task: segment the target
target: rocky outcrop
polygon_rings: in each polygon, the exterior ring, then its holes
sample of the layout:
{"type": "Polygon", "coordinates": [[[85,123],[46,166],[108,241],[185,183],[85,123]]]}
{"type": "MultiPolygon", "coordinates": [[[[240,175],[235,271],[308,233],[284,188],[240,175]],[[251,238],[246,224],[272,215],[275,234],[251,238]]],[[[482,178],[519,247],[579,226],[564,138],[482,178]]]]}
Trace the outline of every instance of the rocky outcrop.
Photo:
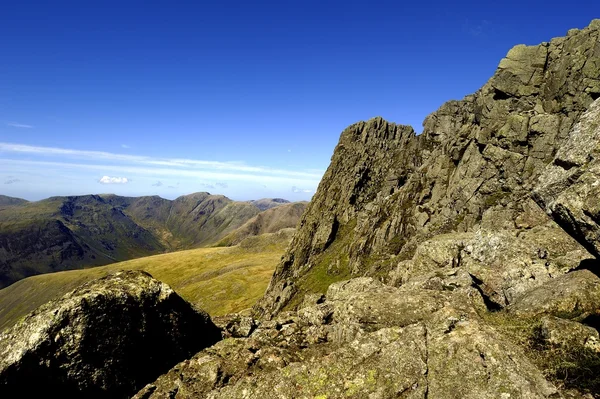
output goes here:
{"type": "Polygon", "coordinates": [[[539,184],[535,191],[534,198],[560,225],[594,254],[600,258],[600,199],[600,100],[596,100],[590,107],[589,111],[584,114],[570,135],[568,139],[558,151],[552,162],[546,169],[540,178],[539,184]]]}
{"type": "MultiPolygon", "coordinates": [[[[412,260],[419,244],[441,234],[485,230],[517,237],[533,229],[544,229],[545,247],[552,247],[552,241],[564,242],[570,240],[561,228],[549,220],[530,199],[530,194],[546,165],[550,164],[582,114],[600,94],[600,20],[595,20],[586,29],[569,31],[568,35],[537,46],[515,46],[501,62],[495,74],[480,90],[460,101],[449,101],[425,120],[423,134],[416,136],[412,128],[393,124],[378,118],[352,125],[343,132],[328,169],[299,226],[299,230],[274,275],[264,299],[256,308],[256,314],[269,317],[283,310],[297,307],[306,293],[316,292],[324,293],[330,283],[354,276],[386,276],[398,267],[398,262],[412,260]]],[[[535,271],[544,255],[530,254],[521,266],[512,263],[511,280],[520,273],[538,276],[542,269],[535,271]]],[[[498,296],[495,300],[502,305],[527,288],[519,283],[514,292],[498,296]]],[[[578,266],[578,261],[568,260],[560,269],[565,272],[578,266]]],[[[475,277],[494,274],[495,270],[479,269],[475,277]]],[[[507,283],[494,278],[494,291],[507,283]]]]}
{"type": "Polygon", "coordinates": [[[469,286],[453,293],[428,290],[413,290],[409,293],[377,282],[370,278],[359,278],[331,285],[326,296],[307,299],[297,314],[283,313],[271,321],[255,321],[257,327],[248,339],[227,339],[181,363],[138,393],[134,398],[244,398],[257,397],[274,398],[287,397],[368,398],[482,398],[486,397],[549,398],[561,397],[557,390],[526,357],[521,350],[484,322],[467,298],[477,296],[476,290],[469,286]]]}
{"type": "Polygon", "coordinates": [[[23,319],[16,325],[0,335],[0,397],[63,397],[67,398],[128,397],[178,362],[221,339],[220,330],[213,324],[207,314],[194,308],[175,293],[172,289],[143,272],[119,272],[86,284],[58,300],[47,303],[23,319]]]}

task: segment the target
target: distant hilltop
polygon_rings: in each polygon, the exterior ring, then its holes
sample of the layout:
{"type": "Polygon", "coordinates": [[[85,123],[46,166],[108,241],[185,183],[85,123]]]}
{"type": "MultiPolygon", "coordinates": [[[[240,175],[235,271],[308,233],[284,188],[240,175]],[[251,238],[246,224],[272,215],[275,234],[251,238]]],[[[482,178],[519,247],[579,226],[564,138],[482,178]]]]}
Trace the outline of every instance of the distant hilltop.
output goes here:
{"type": "MultiPolygon", "coordinates": [[[[195,248],[214,244],[265,210],[288,204],[287,200],[278,198],[253,201],[234,201],[224,196],[200,192],[169,200],[157,196],[125,197],[109,194],[60,197],[52,197],[42,201],[30,202],[16,198],[0,196],[0,288],[26,277],[42,273],[101,265],[175,250],[195,248]]],[[[282,227],[294,227],[300,217],[288,214],[282,227]]]]}

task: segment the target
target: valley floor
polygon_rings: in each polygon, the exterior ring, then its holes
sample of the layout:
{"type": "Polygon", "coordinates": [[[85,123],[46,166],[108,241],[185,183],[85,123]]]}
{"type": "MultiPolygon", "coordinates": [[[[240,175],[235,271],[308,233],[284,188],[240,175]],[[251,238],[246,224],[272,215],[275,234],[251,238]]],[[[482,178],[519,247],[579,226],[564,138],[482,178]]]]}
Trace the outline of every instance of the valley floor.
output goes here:
{"type": "Polygon", "coordinates": [[[0,291],[0,331],[12,326],[16,321],[46,302],[58,298],[86,282],[103,276],[116,270],[144,270],[157,279],[168,284],[185,299],[205,310],[213,317],[243,310],[252,306],[264,293],[274,270],[284,251],[291,233],[283,231],[279,233],[250,238],[235,247],[203,248],[151,256],[94,268],[45,274],[24,279],[0,291]]]}

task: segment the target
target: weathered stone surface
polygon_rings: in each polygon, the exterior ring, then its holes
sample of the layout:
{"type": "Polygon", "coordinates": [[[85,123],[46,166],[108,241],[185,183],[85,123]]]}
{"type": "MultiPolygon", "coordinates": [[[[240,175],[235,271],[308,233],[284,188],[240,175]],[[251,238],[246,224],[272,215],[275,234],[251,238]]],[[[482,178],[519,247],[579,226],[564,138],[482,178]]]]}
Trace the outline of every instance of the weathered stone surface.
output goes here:
{"type": "Polygon", "coordinates": [[[588,270],[581,270],[569,273],[551,280],[527,293],[507,309],[511,312],[522,316],[553,315],[562,318],[580,321],[590,317],[600,315],[600,278],[588,270]]]}
{"type": "Polygon", "coordinates": [[[520,348],[513,345],[500,334],[483,322],[473,314],[447,307],[436,314],[434,318],[427,323],[428,373],[428,398],[524,398],[559,398],[560,394],[557,390],[527,358],[520,348]]]}
{"type": "Polygon", "coordinates": [[[498,231],[479,229],[473,232],[438,235],[419,244],[412,259],[399,262],[396,269],[390,272],[388,283],[405,288],[414,287],[432,289],[450,292],[462,287],[474,286],[483,294],[489,305],[498,308],[505,307],[530,290],[579,266],[581,262],[592,257],[576,241],[559,230],[553,225],[547,224],[520,232],[516,230],[502,230],[498,231]]]}
{"type": "Polygon", "coordinates": [[[540,178],[540,182],[536,190],[534,197],[559,224],[594,254],[600,257],[600,203],[598,199],[600,195],[600,100],[596,100],[582,117],[554,158],[553,162],[548,166],[540,178]]]}
{"type": "Polygon", "coordinates": [[[45,304],[10,329],[0,335],[0,397],[87,397],[127,397],[183,359],[220,340],[220,331],[211,321],[207,314],[192,307],[167,286],[143,272],[118,272],[86,284],[59,299],[45,304]]]}
{"type": "Polygon", "coordinates": [[[213,321],[217,327],[221,329],[224,338],[246,338],[252,333],[257,326],[257,322],[251,317],[238,314],[229,314],[224,316],[214,317],[213,321]]]}
{"type": "Polygon", "coordinates": [[[595,352],[600,352],[600,335],[596,329],[580,323],[551,316],[542,317],[541,324],[541,338],[548,344],[556,346],[577,347],[581,347],[589,349],[595,352]]]}
{"type": "MultiPolygon", "coordinates": [[[[286,307],[298,307],[305,292],[325,292],[329,283],[355,276],[382,276],[395,269],[400,261],[412,259],[419,244],[437,235],[454,232],[471,232],[481,228],[494,231],[507,230],[516,237],[540,226],[547,226],[552,235],[566,237],[566,233],[556,226],[548,225],[549,219],[532,207],[530,195],[540,175],[566,141],[574,124],[600,94],[600,20],[595,20],[586,29],[570,31],[568,35],[537,46],[516,46],[501,62],[494,76],[478,91],[460,101],[449,101],[425,120],[423,133],[417,136],[410,127],[392,124],[378,118],[352,125],[343,132],[333,155],[331,164],[301,221],[298,231],[274,275],[266,295],[255,310],[257,315],[270,317],[286,307]]],[[[510,302],[512,296],[519,296],[527,286],[519,285],[514,291],[497,298],[497,302],[510,302]]],[[[531,274],[525,266],[524,273],[537,277],[543,270],[535,270],[540,262],[526,261],[532,264],[531,274]]],[[[582,208],[595,212],[592,202],[582,208]]],[[[496,287],[505,283],[497,280],[496,287]]]]}
{"type": "Polygon", "coordinates": [[[524,398],[559,398],[559,393],[528,360],[522,352],[484,322],[471,305],[480,301],[476,290],[453,293],[453,298],[444,298],[445,294],[434,290],[415,290],[408,291],[384,285],[370,278],[359,278],[331,285],[325,298],[312,297],[297,313],[282,314],[270,321],[262,321],[249,339],[227,339],[199,353],[190,360],[183,362],[138,393],[135,399],[150,398],[306,398],[466,398],[502,397],[524,398]]]}

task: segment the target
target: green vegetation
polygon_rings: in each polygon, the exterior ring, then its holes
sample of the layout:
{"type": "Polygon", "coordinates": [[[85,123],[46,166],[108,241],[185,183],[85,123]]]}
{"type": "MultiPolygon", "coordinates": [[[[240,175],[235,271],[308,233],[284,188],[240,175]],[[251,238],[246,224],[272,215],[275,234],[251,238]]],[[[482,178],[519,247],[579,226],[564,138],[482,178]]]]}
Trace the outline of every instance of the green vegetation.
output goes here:
{"type": "Polygon", "coordinates": [[[546,342],[542,336],[542,324],[539,317],[517,317],[503,311],[481,314],[486,321],[511,341],[521,347],[530,360],[544,373],[547,378],[559,387],[568,389],[573,388],[589,393],[600,392],[600,353],[573,342],[562,345],[553,345],[546,342]]]}
{"type": "Polygon", "coordinates": [[[325,294],[329,286],[333,283],[351,278],[351,271],[349,263],[349,256],[348,252],[354,236],[354,229],[357,221],[353,220],[345,225],[341,226],[337,233],[336,238],[326,250],[317,256],[315,265],[305,274],[298,280],[297,285],[299,295],[295,295],[292,299],[285,307],[285,309],[295,309],[302,301],[306,293],[320,293],[325,294]]]}
{"type": "Polygon", "coordinates": [[[266,289],[272,274],[291,237],[293,229],[289,229],[276,233],[253,237],[235,247],[223,248],[203,248],[158,255],[87,269],[44,274],[22,280],[0,291],[0,330],[8,327],[21,317],[48,301],[59,297],[85,282],[103,276],[112,271],[123,270],[145,270],[154,277],[168,284],[184,298],[205,310],[212,316],[221,315],[249,308],[261,297],[266,289]]]}

